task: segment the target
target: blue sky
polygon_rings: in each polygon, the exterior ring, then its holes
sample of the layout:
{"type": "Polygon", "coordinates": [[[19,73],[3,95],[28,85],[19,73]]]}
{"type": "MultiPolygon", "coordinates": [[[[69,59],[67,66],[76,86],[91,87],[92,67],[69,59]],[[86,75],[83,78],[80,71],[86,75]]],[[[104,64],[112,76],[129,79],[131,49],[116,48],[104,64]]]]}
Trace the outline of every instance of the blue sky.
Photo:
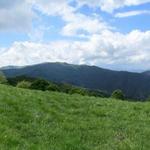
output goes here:
{"type": "Polygon", "coordinates": [[[116,70],[141,71],[150,69],[150,0],[92,0],[94,1],[88,0],[43,0],[1,0],[0,3],[0,66],[15,65],[28,65],[45,62],[53,62],[57,61],[78,64],[96,65],[98,66],[116,70]]]}

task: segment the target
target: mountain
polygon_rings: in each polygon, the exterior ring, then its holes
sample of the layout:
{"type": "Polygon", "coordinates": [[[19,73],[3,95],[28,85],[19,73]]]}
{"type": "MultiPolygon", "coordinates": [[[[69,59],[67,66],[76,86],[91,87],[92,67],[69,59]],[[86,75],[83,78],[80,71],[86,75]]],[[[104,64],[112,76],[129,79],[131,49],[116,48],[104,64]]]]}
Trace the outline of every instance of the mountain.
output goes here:
{"type": "Polygon", "coordinates": [[[6,66],[1,68],[0,69],[2,70],[13,69],[22,68],[24,67],[16,66],[6,66]]]}
{"type": "Polygon", "coordinates": [[[136,99],[140,99],[142,100],[148,97],[150,93],[150,76],[146,74],[142,73],[135,73],[123,71],[114,71],[97,67],[95,66],[79,65],[75,65],[64,63],[43,63],[41,64],[34,65],[30,66],[27,66],[19,68],[1,69],[7,77],[12,77],[16,76],[25,75],[31,77],[38,77],[57,82],[64,82],[79,86],[80,86],[93,89],[98,89],[109,92],[110,93],[116,89],[120,89],[124,92],[128,99],[129,98],[136,99]]]}
{"type": "Polygon", "coordinates": [[[146,71],[141,74],[149,75],[150,77],[150,71],[146,71]]]}

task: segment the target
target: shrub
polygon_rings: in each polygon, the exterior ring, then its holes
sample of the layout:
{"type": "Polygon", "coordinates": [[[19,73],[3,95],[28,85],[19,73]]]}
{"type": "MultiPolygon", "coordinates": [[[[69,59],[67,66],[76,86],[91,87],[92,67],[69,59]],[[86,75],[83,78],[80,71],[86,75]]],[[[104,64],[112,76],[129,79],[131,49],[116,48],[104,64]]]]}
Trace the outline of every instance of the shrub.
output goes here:
{"type": "Polygon", "coordinates": [[[50,83],[47,88],[47,90],[52,91],[60,91],[60,89],[58,85],[56,84],[50,83]]]}
{"type": "Polygon", "coordinates": [[[107,93],[103,91],[99,90],[90,90],[89,88],[88,93],[89,96],[101,97],[105,98],[103,97],[108,97],[111,96],[107,93]]]}
{"type": "Polygon", "coordinates": [[[72,88],[72,85],[71,85],[67,83],[62,83],[58,86],[60,87],[60,91],[65,93],[69,93],[72,88]]]}
{"type": "Polygon", "coordinates": [[[0,84],[7,84],[7,80],[5,76],[1,71],[0,73],[0,84]]]}
{"type": "Polygon", "coordinates": [[[31,85],[31,83],[27,81],[21,81],[19,82],[18,82],[17,86],[18,88],[22,88],[29,89],[31,85]]]}
{"type": "Polygon", "coordinates": [[[34,81],[31,85],[31,89],[35,89],[44,91],[47,90],[48,86],[49,86],[49,82],[45,80],[41,79],[38,79],[34,81]]]}
{"type": "Polygon", "coordinates": [[[125,97],[122,91],[120,90],[115,90],[112,94],[111,96],[112,98],[124,100],[125,97]]]}
{"type": "Polygon", "coordinates": [[[72,87],[69,92],[69,94],[77,94],[84,95],[88,95],[88,91],[84,88],[74,87],[72,87]]]}
{"type": "Polygon", "coordinates": [[[22,81],[27,81],[31,83],[32,82],[36,80],[36,78],[30,77],[24,75],[20,75],[22,76],[11,77],[7,79],[9,84],[13,86],[17,86],[18,83],[22,81]]]}
{"type": "Polygon", "coordinates": [[[150,101],[150,96],[149,96],[144,100],[149,101],[150,101]]]}

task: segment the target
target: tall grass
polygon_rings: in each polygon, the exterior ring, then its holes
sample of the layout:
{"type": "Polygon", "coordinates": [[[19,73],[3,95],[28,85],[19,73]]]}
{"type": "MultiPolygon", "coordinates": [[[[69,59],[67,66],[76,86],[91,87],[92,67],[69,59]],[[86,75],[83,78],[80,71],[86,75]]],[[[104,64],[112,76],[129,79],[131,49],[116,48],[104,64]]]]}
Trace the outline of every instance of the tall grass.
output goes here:
{"type": "Polygon", "coordinates": [[[51,92],[45,92],[21,89],[2,85],[0,85],[0,149],[17,150],[55,150],[150,150],[150,103],[148,102],[143,103],[137,102],[128,102],[112,99],[107,99],[76,95],[68,95],[63,93],[51,92]]]}

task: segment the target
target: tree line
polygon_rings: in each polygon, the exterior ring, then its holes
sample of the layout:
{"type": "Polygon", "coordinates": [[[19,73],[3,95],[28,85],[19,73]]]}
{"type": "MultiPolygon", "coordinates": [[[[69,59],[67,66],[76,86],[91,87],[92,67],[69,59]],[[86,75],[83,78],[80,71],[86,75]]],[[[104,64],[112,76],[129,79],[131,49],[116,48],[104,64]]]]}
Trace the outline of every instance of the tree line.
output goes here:
{"type": "Polygon", "coordinates": [[[21,76],[10,78],[6,78],[4,74],[1,71],[0,73],[0,84],[5,84],[18,87],[19,88],[31,89],[36,90],[48,91],[52,91],[61,92],[69,94],[79,94],[85,96],[92,96],[105,98],[111,97],[115,99],[119,99],[124,100],[125,98],[125,96],[121,90],[116,90],[110,94],[106,92],[100,90],[96,90],[92,89],[84,88],[76,86],[66,83],[60,83],[52,82],[42,79],[38,78],[34,78],[25,76],[21,76]]]}

